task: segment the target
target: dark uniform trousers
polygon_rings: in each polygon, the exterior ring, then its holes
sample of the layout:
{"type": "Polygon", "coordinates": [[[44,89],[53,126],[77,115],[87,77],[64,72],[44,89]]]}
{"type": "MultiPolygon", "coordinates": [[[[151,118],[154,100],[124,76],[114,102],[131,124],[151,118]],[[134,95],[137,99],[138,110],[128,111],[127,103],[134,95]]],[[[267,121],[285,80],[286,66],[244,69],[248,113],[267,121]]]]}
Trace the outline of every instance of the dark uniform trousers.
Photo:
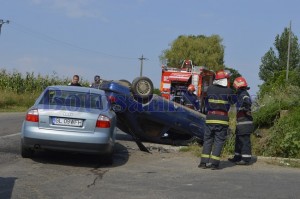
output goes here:
{"type": "Polygon", "coordinates": [[[253,130],[253,123],[254,122],[245,120],[243,121],[237,122],[236,130],[235,145],[235,159],[238,160],[244,160],[245,162],[249,162],[251,159],[252,154],[251,149],[251,141],[250,137],[253,130]]]}
{"type": "Polygon", "coordinates": [[[206,124],[206,127],[204,137],[204,141],[202,153],[201,158],[201,163],[211,163],[218,166],[220,162],[220,157],[226,138],[228,127],[227,125],[215,124],[206,124]]]}
{"type": "Polygon", "coordinates": [[[247,162],[249,162],[251,159],[251,147],[250,134],[245,134],[243,135],[236,135],[235,142],[235,155],[237,159],[243,160],[247,162]]]}

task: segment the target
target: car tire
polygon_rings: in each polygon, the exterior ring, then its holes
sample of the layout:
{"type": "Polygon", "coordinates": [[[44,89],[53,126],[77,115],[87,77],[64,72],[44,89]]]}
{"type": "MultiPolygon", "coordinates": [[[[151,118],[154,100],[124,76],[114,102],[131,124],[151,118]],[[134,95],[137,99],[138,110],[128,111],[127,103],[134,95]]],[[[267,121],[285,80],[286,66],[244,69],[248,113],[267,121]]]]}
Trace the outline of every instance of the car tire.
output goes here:
{"type": "Polygon", "coordinates": [[[133,80],[131,89],[134,95],[135,95],[143,100],[148,99],[153,95],[154,89],[152,81],[147,77],[138,77],[133,80]]]}
{"type": "Polygon", "coordinates": [[[35,151],[27,147],[21,142],[21,154],[22,158],[31,158],[33,156],[34,152],[35,151]]]}

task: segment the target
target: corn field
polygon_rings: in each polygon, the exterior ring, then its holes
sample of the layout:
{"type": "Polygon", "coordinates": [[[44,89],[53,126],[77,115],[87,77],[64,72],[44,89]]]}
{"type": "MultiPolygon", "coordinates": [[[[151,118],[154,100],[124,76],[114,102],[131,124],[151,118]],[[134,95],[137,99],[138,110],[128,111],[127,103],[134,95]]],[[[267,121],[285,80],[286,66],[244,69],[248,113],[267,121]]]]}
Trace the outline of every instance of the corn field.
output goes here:
{"type": "MultiPolygon", "coordinates": [[[[8,110],[14,107],[21,107],[21,110],[28,108],[33,104],[35,100],[39,95],[47,86],[54,85],[66,85],[71,82],[71,78],[59,78],[55,71],[50,77],[49,75],[43,76],[39,74],[35,76],[34,72],[26,72],[26,74],[23,74],[15,70],[13,72],[9,72],[4,69],[0,69],[0,110],[8,110]]],[[[82,85],[86,86],[90,84],[86,81],[81,81],[82,85]]]]}
{"type": "Polygon", "coordinates": [[[14,71],[12,73],[8,72],[4,69],[3,68],[0,72],[0,90],[5,91],[11,91],[15,92],[19,94],[26,93],[34,93],[38,92],[39,93],[44,90],[47,86],[52,85],[66,85],[72,80],[70,79],[60,79],[54,72],[52,76],[45,75],[44,77],[39,74],[36,77],[32,71],[31,73],[27,72],[24,76],[20,72],[14,71]]]}

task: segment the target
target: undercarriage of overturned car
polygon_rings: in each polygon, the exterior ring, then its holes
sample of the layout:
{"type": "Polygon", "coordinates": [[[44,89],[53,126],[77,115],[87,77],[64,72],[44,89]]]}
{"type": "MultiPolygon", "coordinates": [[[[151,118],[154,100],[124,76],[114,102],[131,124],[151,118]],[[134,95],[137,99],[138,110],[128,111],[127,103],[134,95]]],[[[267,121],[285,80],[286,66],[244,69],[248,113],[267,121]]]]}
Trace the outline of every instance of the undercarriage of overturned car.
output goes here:
{"type": "Polygon", "coordinates": [[[125,80],[113,81],[105,81],[101,84],[100,89],[105,91],[108,98],[112,105],[113,109],[117,115],[117,127],[124,132],[131,135],[138,145],[141,150],[146,151],[147,150],[140,141],[145,141],[164,144],[179,145],[186,145],[194,141],[201,142],[203,139],[205,124],[205,115],[175,102],[162,97],[153,93],[154,90],[152,81],[146,77],[138,77],[131,83],[125,80]]]}

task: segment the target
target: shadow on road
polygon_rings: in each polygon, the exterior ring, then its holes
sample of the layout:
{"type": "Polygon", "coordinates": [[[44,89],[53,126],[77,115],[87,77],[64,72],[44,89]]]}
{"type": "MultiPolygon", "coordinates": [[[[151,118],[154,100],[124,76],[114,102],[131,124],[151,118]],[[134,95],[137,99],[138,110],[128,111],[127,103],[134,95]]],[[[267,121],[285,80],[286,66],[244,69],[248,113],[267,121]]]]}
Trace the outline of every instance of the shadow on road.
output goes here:
{"type": "Polygon", "coordinates": [[[92,154],[87,154],[67,152],[55,151],[36,151],[32,160],[39,163],[48,164],[65,165],[81,167],[98,168],[106,168],[117,167],[126,164],[129,158],[129,153],[126,147],[119,143],[115,143],[115,145],[113,157],[113,161],[112,165],[111,162],[107,160],[105,156],[92,154]]]}
{"type": "MultiPolygon", "coordinates": [[[[221,161],[220,166],[222,169],[236,166],[240,166],[238,165],[236,165],[236,164],[229,161],[221,161]]],[[[257,162],[257,157],[256,156],[252,156],[252,158],[249,165],[251,165],[257,162]]]]}
{"type": "Polygon", "coordinates": [[[0,198],[7,199],[11,198],[12,192],[14,187],[15,181],[18,178],[12,177],[8,177],[6,178],[0,177],[0,198]]]}

